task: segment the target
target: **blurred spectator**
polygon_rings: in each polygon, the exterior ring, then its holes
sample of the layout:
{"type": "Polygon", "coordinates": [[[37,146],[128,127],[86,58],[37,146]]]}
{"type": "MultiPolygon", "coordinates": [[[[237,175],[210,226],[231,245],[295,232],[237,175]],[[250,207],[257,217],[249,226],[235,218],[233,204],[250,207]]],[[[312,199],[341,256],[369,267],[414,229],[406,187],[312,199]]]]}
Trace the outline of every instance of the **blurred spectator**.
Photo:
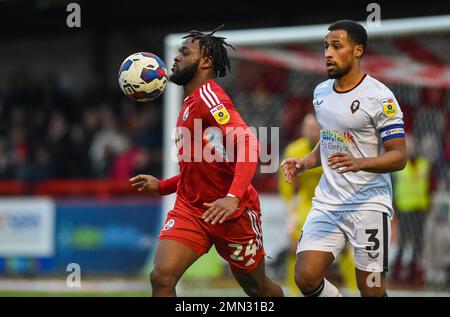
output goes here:
{"type": "Polygon", "coordinates": [[[89,152],[92,163],[93,174],[97,177],[106,177],[108,174],[114,162],[114,157],[119,154],[125,151],[127,146],[125,137],[118,129],[118,124],[110,106],[103,104],[99,111],[100,128],[93,137],[93,140],[89,152]]]}
{"type": "Polygon", "coordinates": [[[401,282],[405,281],[415,285],[423,285],[424,281],[424,276],[422,264],[423,257],[422,256],[423,251],[425,218],[430,208],[430,162],[426,157],[417,154],[417,148],[415,144],[413,135],[409,133],[406,137],[408,156],[407,166],[401,171],[394,173],[395,182],[394,187],[395,201],[397,212],[399,231],[399,242],[397,258],[394,263],[393,273],[392,277],[394,282],[401,282]],[[407,243],[410,243],[412,247],[412,259],[405,267],[403,264],[403,254],[407,243]]]}
{"type": "Polygon", "coordinates": [[[123,137],[123,147],[120,152],[116,155],[114,159],[108,176],[112,179],[119,180],[128,179],[133,176],[133,173],[137,165],[138,158],[141,151],[138,147],[132,144],[130,139],[126,137],[123,137]]]}
{"type": "Polygon", "coordinates": [[[22,167],[26,165],[28,161],[29,157],[29,150],[24,127],[17,125],[19,126],[13,126],[11,130],[10,137],[11,144],[12,158],[14,162],[18,167],[22,167]]]}
{"type": "Polygon", "coordinates": [[[142,108],[135,121],[136,124],[133,139],[134,142],[141,147],[152,149],[156,149],[161,148],[162,134],[162,119],[161,107],[154,105],[149,105],[142,108]]]}
{"type": "Polygon", "coordinates": [[[11,173],[12,167],[11,169],[12,164],[11,151],[8,150],[6,141],[4,138],[0,138],[0,178],[3,179],[8,179],[12,177],[11,173]]]}
{"type": "Polygon", "coordinates": [[[50,153],[46,147],[40,146],[36,151],[34,160],[30,161],[17,170],[16,179],[27,181],[43,181],[51,178],[55,176],[55,165],[51,160],[50,153]]]}

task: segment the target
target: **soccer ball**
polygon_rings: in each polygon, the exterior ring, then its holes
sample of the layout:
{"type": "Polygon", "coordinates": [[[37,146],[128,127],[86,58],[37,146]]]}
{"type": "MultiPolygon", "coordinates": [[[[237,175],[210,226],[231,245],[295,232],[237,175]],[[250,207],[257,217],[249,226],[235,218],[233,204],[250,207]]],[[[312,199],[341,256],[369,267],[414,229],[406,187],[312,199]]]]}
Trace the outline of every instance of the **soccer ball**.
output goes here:
{"type": "Polygon", "coordinates": [[[155,99],[163,93],[168,81],[167,69],[165,64],[159,57],[154,54],[146,52],[140,52],[131,55],[124,60],[119,70],[118,79],[120,87],[125,94],[132,99],[139,102],[147,102],[155,99]]]}

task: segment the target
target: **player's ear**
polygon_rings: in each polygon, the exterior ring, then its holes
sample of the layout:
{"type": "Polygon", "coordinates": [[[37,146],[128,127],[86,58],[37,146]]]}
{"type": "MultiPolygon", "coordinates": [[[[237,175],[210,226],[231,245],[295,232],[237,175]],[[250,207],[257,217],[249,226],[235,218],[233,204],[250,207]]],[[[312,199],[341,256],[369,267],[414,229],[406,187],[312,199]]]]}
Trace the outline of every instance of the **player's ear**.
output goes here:
{"type": "Polygon", "coordinates": [[[205,57],[202,57],[200,63],[200,67],[203,69],[207,69],[212,67],[213,65],[213,61],[211,57],[209,56],[205,57]]]}
{"type": "Polygon", "coordinates": [[[362,45],[355,45],[354,50],[354,56],[359,59],[361,58],[364,52],[364,46],[362,45]]]}

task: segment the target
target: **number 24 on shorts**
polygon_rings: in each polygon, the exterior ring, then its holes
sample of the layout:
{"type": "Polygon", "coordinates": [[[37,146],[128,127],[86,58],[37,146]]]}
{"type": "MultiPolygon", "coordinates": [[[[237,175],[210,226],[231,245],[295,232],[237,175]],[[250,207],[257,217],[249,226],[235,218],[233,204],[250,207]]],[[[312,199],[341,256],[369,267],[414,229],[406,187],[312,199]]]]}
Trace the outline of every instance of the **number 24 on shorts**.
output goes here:
{"type": "Polygon", "coordinates": [[[238,261],[243,261],[245,256],[246,257],[250,254],[252,259],[255,256],[257,251],[257,247],[256,243],[253,243],[253,239],[250,239],[248,243],[245,250],[244,256],[241,256],[242,251],[243,249],[243,245],[241,244],[228,244],[229,247],[235,248],[235,250],[230,256],[231,259],[238,261]]]}

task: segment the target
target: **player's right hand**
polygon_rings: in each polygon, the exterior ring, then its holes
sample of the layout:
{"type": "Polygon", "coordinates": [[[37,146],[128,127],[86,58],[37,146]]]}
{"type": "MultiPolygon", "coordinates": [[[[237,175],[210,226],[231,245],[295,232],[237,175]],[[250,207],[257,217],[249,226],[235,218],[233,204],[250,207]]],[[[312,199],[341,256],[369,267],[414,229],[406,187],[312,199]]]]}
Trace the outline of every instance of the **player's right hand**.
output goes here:
{"type": "Polygon", "coordinates": [[[130,182],[132,187],[137,189],[139,191],[149,191],[155,194],[159,194],[159,178],[158,180],[155,176],[141,174],[136,176],[129,179],[129,183],[130,182]]]}
{"type": "Polygon", "coordinates": [[[281,168],[283,168],[286,182],[290,183],[291,184],[296,176],[301,174],[307,169],[306,166],[306,160],[303,158],[290,158],[283,160],[281,164],[281,168]]]}

